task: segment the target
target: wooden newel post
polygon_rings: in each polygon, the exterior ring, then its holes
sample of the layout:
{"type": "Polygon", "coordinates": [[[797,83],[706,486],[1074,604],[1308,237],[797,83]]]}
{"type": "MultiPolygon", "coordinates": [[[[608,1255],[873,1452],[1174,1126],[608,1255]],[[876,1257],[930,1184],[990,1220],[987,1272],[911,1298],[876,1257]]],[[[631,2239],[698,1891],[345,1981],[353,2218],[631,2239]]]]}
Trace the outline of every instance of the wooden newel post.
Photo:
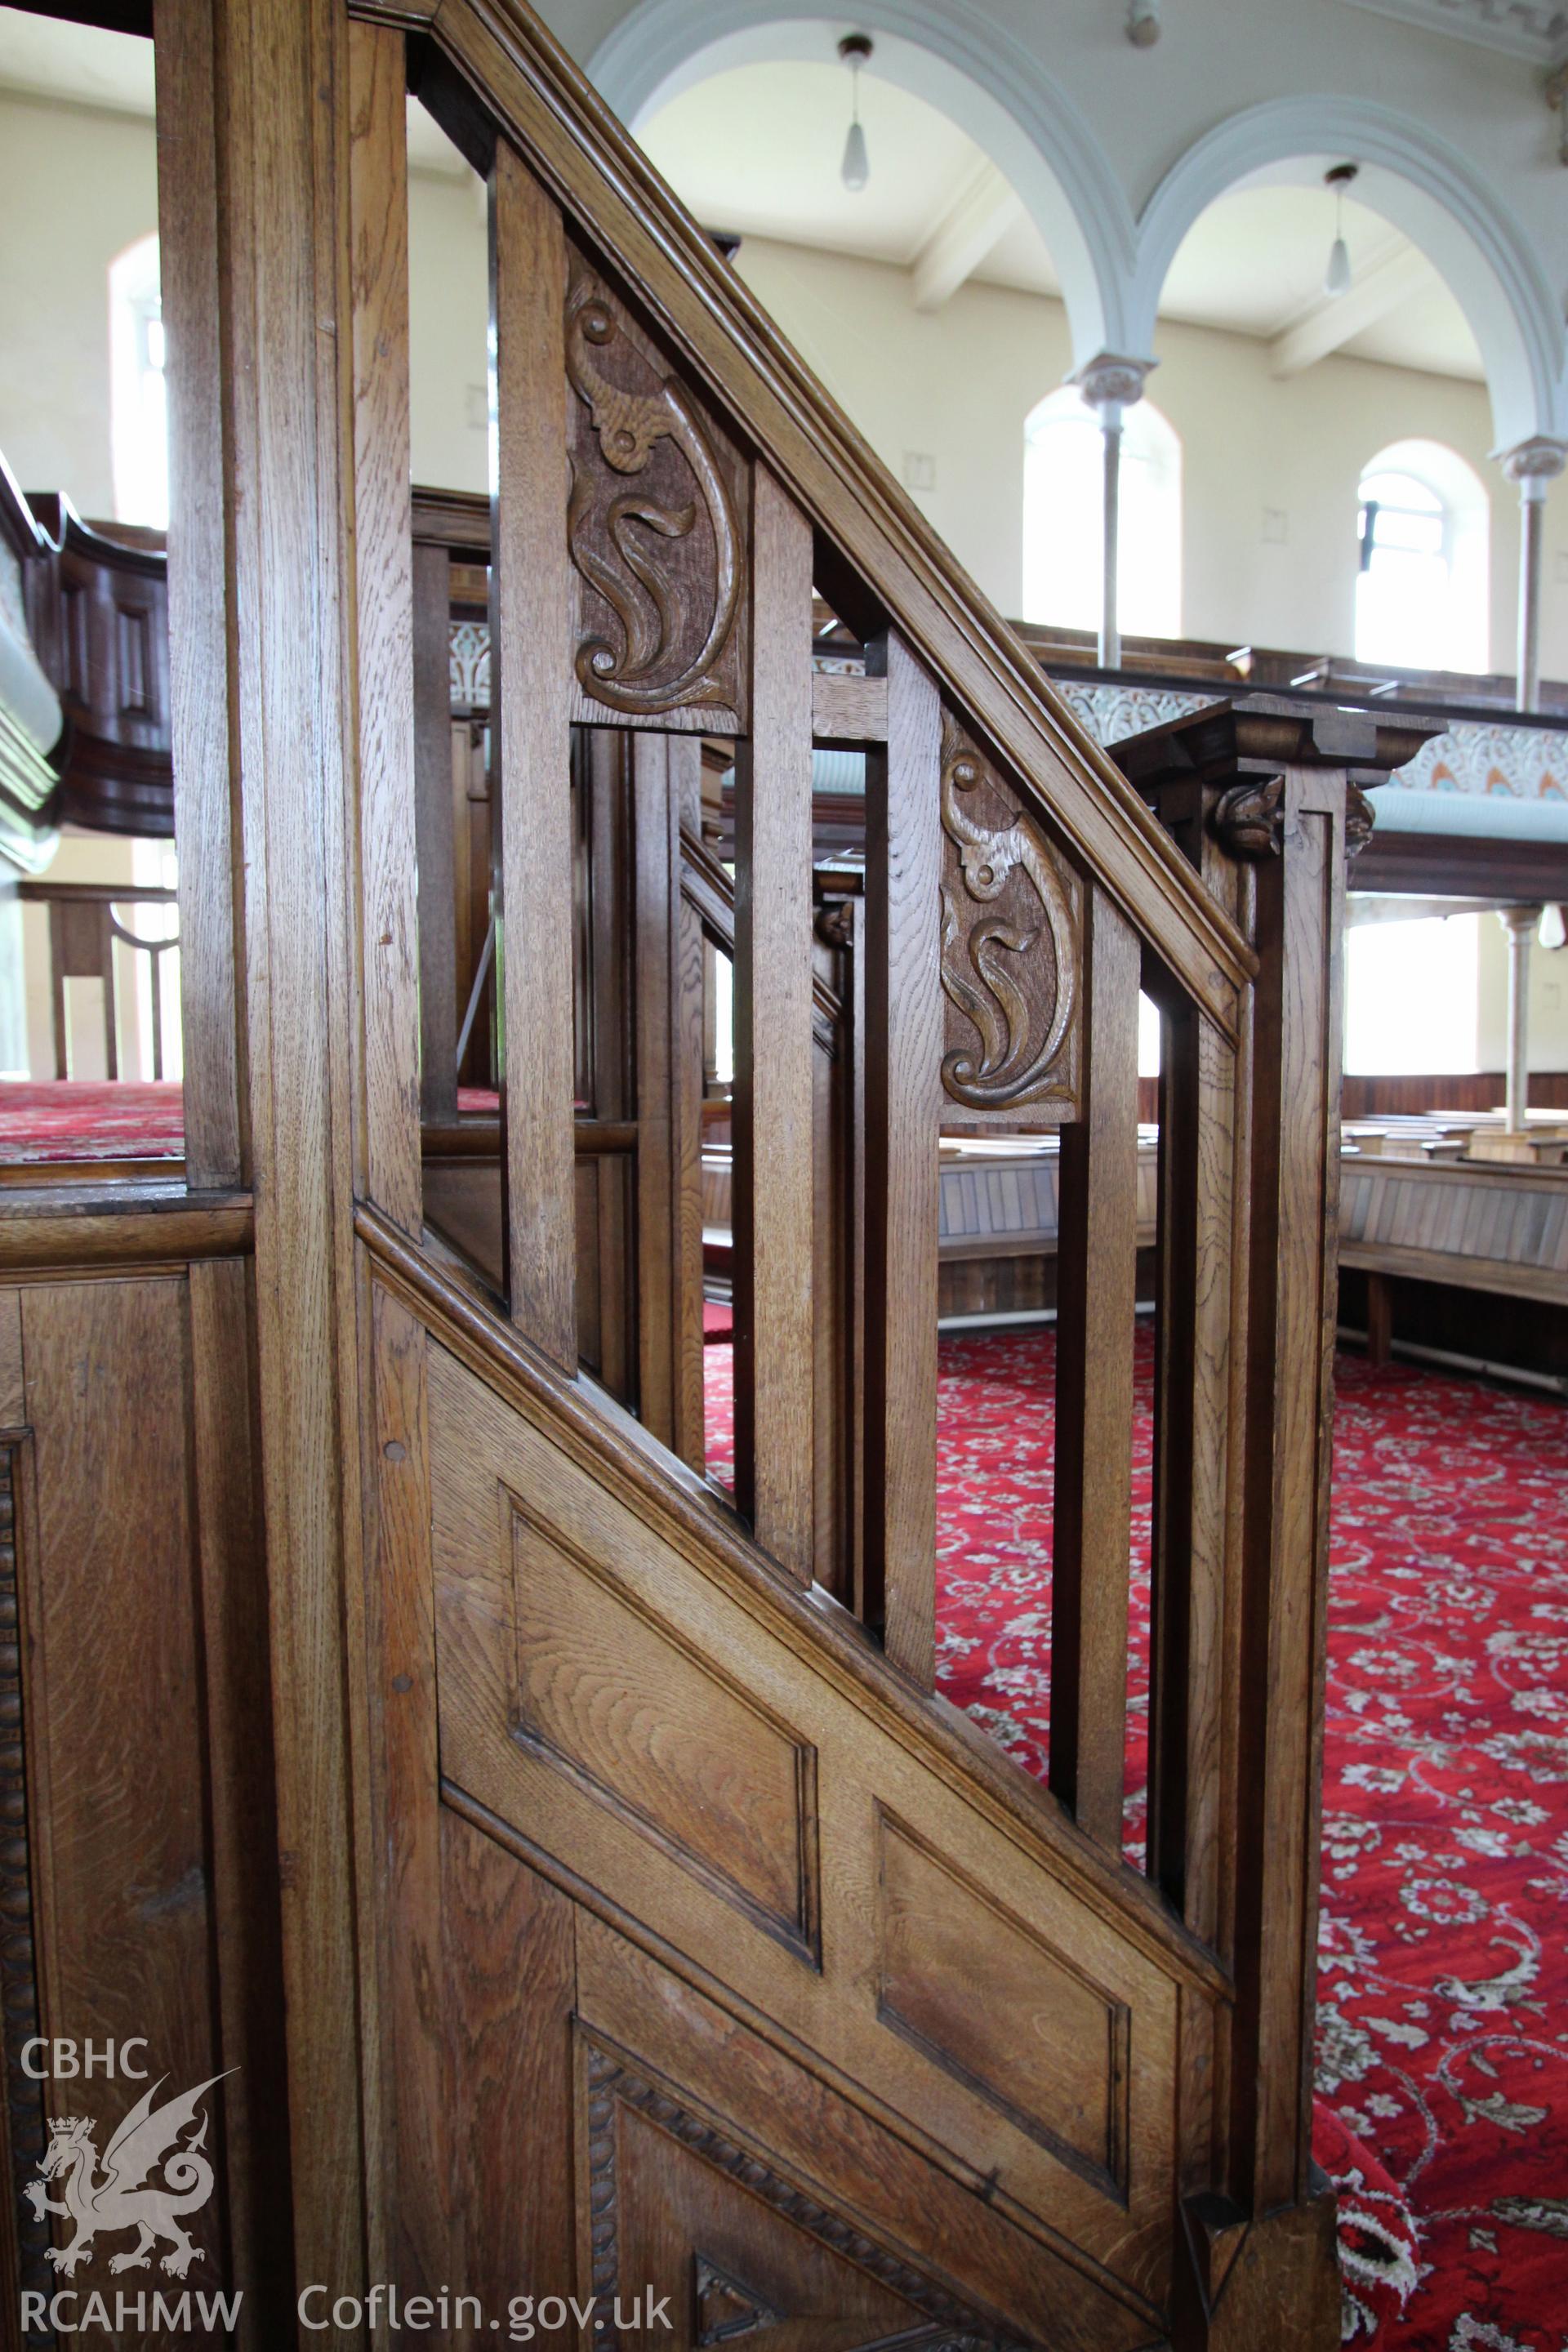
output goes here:
{"type": "Polygon", "coordinates": [[[1217,2069],[1215,2189],[1188,2199],[1186,2305],[1176,2342],[1236,2352],[1268,2340],[1274,2352],[1326,2352],[1340,2340],[1332,2196],[1310,2162],[1333,1349],[1336,1320],[1342,934],[1347,863],[1372,829],[1364,791],[1411,758],[1432,730],[1263,698],[1216,706],[1114,748],[1123,770],[1152,803],[1256,950],[1259,969],[1240,1018],[1242,1100],[1235,1147],[1246,1168],[1251,1211],[1234,1238],[1232,1321],[1236,1529],[1227,1567],[1237,1623],[1235,1691],[1215,1807],[1230,1857],[1215,1930],[1237,1988],[1227,2042],[1217,2069]]]}

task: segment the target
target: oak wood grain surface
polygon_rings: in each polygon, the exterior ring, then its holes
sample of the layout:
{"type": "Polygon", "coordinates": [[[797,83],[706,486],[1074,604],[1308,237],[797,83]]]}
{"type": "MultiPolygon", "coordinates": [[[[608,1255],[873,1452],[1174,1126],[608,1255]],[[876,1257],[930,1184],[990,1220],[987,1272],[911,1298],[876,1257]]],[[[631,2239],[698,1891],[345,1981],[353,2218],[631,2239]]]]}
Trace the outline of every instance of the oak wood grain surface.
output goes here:
{"type": "Polygon", "coordinates": [[[901,638],[891,633],[878,652],[888,685],[888,741],[867,759],[868,843],[865,936],[865,1336],[863,1592],[867,1616],[882,1624],[888,1655],[925,1689],[934,1682],[937,1211],[942,1007],[939,968],[940,705],[932,678],[901,638]]]}
{"type": "Polygon", "coordinates": [[[566,490],[564,343],[565,247],[560,215],[512,147],[503,139],[497,147],[491,194],[497,474],[492,584],[492,725],[497,727],[502,810],[500,870],[505,1035],[503,1111],[506,1136],[509,1294],[512,1317],[529,1338],[570,1372],[576,1368],[573,1165],[572,863],[568,765],[571,676],[566,661],[572,594],[564,530],[566,490]]]}
{"type": "Polygon", "coordinates": [[[764,1549],[802,1582],[812,1574],[814,1524],[811,861],[811,677],[807,628],[812,583],[812,539],[805,519],[764,467],[754,475],[752,529],[753,603],[751,735],[736,746],[735,994],[735,1449],[737,1500],[764,1549]]]}
{"type": "Polygon", "coordinates": [[[353,420],[353,531],[357,675],[361,957],[363,1030],[364,1152],[366,1193],[415,1235],[420,1227],[419,1089],[420,957],[415,848],[416,835],[413,559],[410,488],[408,222],[404,40],[392,30],[353,23],[348,32],[350,283],[353,420]]]}
{"type": "Polygon", "coordinates": [[[1051,1784],[1089,1833],[1119,1853],[1122,1831],[1130,1558],[1133,1347],[1137,1240],[1137,940],[1115,905],[1091,886],[1084,926],[1085,1051],[1080,1118],[1062,1130],[1061,1230],[1058,1256],[1058,1331],[1051,1619],[1052,1710],[1049,1764],[1051,1784]]]}

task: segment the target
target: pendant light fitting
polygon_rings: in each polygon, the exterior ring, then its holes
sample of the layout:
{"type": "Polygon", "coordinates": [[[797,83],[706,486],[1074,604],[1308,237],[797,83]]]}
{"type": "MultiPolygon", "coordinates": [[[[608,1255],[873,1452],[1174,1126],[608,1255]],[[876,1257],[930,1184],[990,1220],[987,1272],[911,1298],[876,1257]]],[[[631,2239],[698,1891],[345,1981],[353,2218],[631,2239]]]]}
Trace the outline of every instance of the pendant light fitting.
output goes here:
{"type": "Polygon", "coordinates": [[[845,36],[837,46],[839,58],[849,65],[852,76],[852,118],[846,139],[841,165],[841,180],[847,192],[858,193],[866,187],[869,175],[868,152],[858,111],[858,79],[860,68],[873,54],[873,42],[869,37],[858,33],[845,36]]]}
{"type": "Polygon", "coordinates": [[[1358,176],[1359,166],[1352,162],[1332,166],[1325,174],[1325,184],[1333,191],[1335,199],[1335,232],[1324,280],[1324,294],[1336,299],[1349,290],[1352,281],[1352,270],[1348,248],[1342,232],[1342,206],[1345,191],[1358,176]]]}

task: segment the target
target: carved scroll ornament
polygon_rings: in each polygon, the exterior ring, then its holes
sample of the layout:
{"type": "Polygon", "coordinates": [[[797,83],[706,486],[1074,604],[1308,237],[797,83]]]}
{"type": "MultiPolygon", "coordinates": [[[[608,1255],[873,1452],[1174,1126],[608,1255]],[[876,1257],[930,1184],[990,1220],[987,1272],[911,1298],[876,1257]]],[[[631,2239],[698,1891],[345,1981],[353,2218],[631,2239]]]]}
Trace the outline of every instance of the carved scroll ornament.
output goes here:
{"type": "Polygon", "coordinates": [[[661,376],[610,294],[590,273],[576,276],[568,297],[565,345],[568,379],[579,403],[572,433],[568,539],[571,558],[591,593],[584,598],[584,632],[574,656],[578,682],[595,701],[631,715],[663,713],[689,701],[732,708],[739,688],[719,669],[734,635],[742,575],[741,539],[732,491],[692,399],[673,378],[661,376]]]}
{"type": "Polygon", "coordinates": [[[1078,996],[1079,933],[1071,890],[1044,837],[1007,795],[993,771],[952,719],[943,728],[941,802],[944,843],[941,977],[951,1009],[942,1082],[952,1098],[974,1110],[1011,1110],[1073,1097],[1066,1054],[1078,996]],[[998,803],[1005,821],[994,821],[998,803]]]}

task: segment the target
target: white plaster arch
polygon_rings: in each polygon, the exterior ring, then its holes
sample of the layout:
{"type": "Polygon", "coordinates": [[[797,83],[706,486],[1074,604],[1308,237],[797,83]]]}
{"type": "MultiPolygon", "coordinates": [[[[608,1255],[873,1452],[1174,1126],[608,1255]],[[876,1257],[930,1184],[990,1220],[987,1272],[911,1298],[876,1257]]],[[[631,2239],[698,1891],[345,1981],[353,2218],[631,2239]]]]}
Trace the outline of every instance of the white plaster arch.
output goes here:
{"type": "Polygon", "coordinates": [[[631,129],[694,82],[733,66],[799,58],[831,59],[838,36],[851,28],[869,32],[877,42],[873,71],[944,112],[975,141],[1014,186],[1042,233],[1060,278],[1077,367],[1105,351],[1141,353],[1142,347],[1129,340],[1129,300],[1136,283],[1136,236],[1129,197],[1087,119],[1028,50],[1000,26],[934,0],[857,0],[852,18],[826,16],[820,0],[644,0],[605,37],[587,68],[600,92],[631,129]]]}
{"type": "Polygon", "coordinates": [[[1386,218],[1428,256],[1469,320],[1485,363],[1500,450],[1535,436],[1568,433],[1568,345],[1563,319],[1537,256],[1519,222],[1463,155],[1435,132],[1375,101],[1324,94],[1267,101],[1229,117],[1190,147],[1154,191],[1139,223],[1136,279],[1129,299],[1129,349],[1152,349],[1160,294],[1181,240],[1207,206],[1255,173],[1294,159],[1354,160],[1362,166],[1355,200],[1386,218]]]}

